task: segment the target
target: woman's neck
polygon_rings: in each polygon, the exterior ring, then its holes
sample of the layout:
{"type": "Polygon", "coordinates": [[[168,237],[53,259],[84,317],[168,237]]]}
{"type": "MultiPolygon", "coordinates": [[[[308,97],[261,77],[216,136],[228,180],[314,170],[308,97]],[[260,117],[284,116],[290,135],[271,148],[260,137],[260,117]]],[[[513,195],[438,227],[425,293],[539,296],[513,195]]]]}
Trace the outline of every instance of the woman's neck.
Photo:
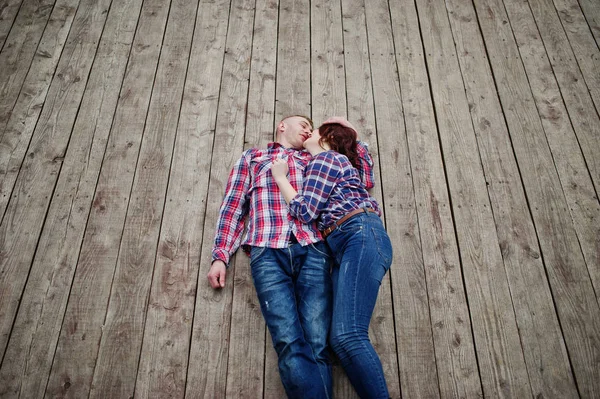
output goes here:
{"type": "Polygon", "coordinates": [[[310,148],[306,148],[310,153],[313,157],[323,152],[327,152],[331,149],[328,143],[324,143],[321,145],[323,146],[319,145],[310,146],[310,148]]]}

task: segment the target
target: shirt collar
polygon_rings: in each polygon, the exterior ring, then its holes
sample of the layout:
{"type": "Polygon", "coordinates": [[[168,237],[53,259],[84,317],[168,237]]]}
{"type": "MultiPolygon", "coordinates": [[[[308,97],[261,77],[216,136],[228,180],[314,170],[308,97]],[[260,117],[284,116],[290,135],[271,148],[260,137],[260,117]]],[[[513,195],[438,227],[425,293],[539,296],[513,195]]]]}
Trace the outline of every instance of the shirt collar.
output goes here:
{"type": "Polygon", "coordinates": [[[310,153],[306,150],[305,149],[299,150],[292,148],[288,148],[277,142],[272,142],[267,145],[268,149],[279,149],[279,148],[285,151],[290,153],[297,154],[300,156],[310,156],[310,153]]]}

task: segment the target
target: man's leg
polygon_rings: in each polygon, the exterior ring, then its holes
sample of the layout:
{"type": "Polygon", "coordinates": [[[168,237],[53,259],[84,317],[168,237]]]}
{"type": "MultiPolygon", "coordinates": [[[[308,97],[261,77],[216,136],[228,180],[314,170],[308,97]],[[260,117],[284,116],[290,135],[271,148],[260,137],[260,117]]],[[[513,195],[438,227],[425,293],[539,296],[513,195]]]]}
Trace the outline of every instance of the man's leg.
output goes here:
{"type": "Polygon", "coordinates": [[[292,264],[292,257],[289,249],[281,249],[259,248],[254,247],[251,254],[251,271],[263,315],[272,338],[274,347],[278,355],[279,372],[288,397],[293,398],[326,398],[330,397],[320,375],[320,370],[310,345],[306,341],[303,329],[299,319],[294,287],[292,264]]]}
{"type": "Polygon", "coordinates": [[[292,254],[295,259],[295,270],[297,274],[295,289],[299,315],[306,339],[312,350],[320,369],[320,374],[329,396],[332,397],[332,379],[331,360],[329,351],[328,340],[332,314],[332,282],[330,274],[331,256],[325,243],[321,242],[316,244],[303,247],[296,245],[292,246],[292,254]]]}

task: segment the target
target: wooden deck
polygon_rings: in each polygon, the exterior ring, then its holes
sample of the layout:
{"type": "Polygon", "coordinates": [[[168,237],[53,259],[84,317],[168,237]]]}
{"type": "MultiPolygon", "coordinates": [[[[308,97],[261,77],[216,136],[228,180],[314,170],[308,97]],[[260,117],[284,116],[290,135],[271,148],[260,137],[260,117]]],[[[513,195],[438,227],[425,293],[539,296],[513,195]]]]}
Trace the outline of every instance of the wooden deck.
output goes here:
{"type": "MultiPolygon", "coordinates": [[[[75,398],[284,398],[269,337],[260,314],[245,255],[235,257],[225,290],[212,291],[206,279],[216,218],[230,167],[244,149],[273,140],[273,126],[283,115],[311,114],[317,124],[329,116],[346,115],[369,144],[377,164],[374,194],[385,207],[385,222],[395,247],[393,266],[383,283],[371,330],[393,398],[600,398],[600,381],[600,1],[589,0],[0,0],[0,398],[70,397],[75,398]]],[[[339,366],[335,365],[335,398],[356,397],[339,366]]]]}

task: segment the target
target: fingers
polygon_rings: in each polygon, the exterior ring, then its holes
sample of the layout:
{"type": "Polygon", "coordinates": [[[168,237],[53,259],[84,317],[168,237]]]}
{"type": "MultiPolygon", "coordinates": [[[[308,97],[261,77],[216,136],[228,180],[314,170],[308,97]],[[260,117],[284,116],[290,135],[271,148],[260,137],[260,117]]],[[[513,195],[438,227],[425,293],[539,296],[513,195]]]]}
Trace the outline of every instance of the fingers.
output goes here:
{"type": "Polygon", "coordinates": [[[221,266],[220,264],[218,265],[213,264],[208,274],[207,273],[207,278],[212,288],[216,289],[217,288],[221,288],[225,287],[226,273],[226,268],[221,266]]]}

